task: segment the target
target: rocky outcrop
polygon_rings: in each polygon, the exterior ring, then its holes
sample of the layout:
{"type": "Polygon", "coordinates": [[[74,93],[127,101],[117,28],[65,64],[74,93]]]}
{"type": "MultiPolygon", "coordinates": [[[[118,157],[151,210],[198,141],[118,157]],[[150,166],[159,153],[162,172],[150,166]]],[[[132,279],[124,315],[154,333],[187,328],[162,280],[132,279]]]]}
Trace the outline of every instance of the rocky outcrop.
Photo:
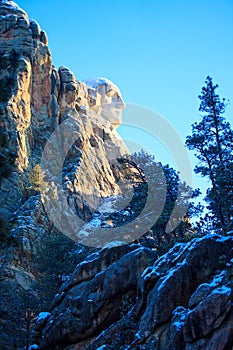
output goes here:
{"type": "Polygon", "coordinates": [[[150,250],[136,245],[111,248],[106,248],[93,256],[89,257],[88,261],[81,263],[75,270],[69,283],[63,286],[59,294],[54,301],[51,315],[44,330],[42,336],[43,340],[40,346],[43,350],[50,347],[56,349],[62,349],[70,344],[84,341],[89,337],[96,336],[111,325],[121,317],[121,313],[127,300],[135,300],[137,283],[139,277],[142,273],[157,257],[156,253],[150,250]]]}
{"type": "MultiPolygon", "coordinates": [[[[110,164],[108,154],[109,150],[114,149],[114,158],[121,156],[126,150],[110,123],[101,116],[101,107],[104,91],[92,93],[85,84],[76,80],[72,72],[67,67],[60,67],[58,72],[53,65],[46,35],[35,21],[29,21],[27,14],[11,1],[0,1],[0,32],[1,36],[0,43],[1,65],[0,69],[1,101],[1,125],[7,141],[3,150],[3,155],[8,162],[10,153],[14,159],[11,170],[15,170],[13,174],[3,174],[3,187],[1,191],[1,205],[11,212],[17,210],[25,199],[27,190],[30,185],[28,178],[34,167],[39,161],[45,145],[52,133],[63,120],[72,116],[78,124],[78,131],[76,137],[76,152],[67,155],[66,164],[69,170],[65,169],[66,180],[70,180],[68,194],[75,192],[75,208],[82,208],[83,203],[87,203],[93,208],[96,204],[96,199],[119,193],[119,189],[110,164]],[[87,109],[96,107],[94,115],[87,115],[87,109]],[[12,182],[18,186],[9,186],[12,182]],[[72,171],[70,165],[72,161],[72,171]]],[[[71,137],[67,133],[66,138],[71,137]]]]}
{"type": "MultiPolygon", "coordinates": [[[[219,283],[217,283],[217,276],[220,272],[221,264],[227,263],[232,257],[232,252],[233,242],[231,238],[227,239],[212,236],[208,237],[194,241],[186,245],[178,245],[170,252],[157,262],[154,267],[143,275],[142,290],[142,296],[145,297],[145,292],[148,282],[150,287],[146,301],[146,307],[138,310],[142,315],[139,324],[139,330],[137,335],[140,339],[139,343],[150,343],[154,341],[159,349],[163,348],[163,344],[167,344],[167,349],[182,349],[191,348],[195,338],[194,334],[198,334],[198,338],[203,340],[203,338],[210,335],[217,328],[221,325],[231,309],[231,286],[225,287],[223,279],[219,278],[219,283]],[[207,287],[202,296],[199,293],[205,285],[207,287]],[[179,338],[176,346],[173,338],[179,338]],[[206,282],[210,282],[208,288],[206,282]],[[196,330],[193,328],[196,323],[196,330]]],[[[229,279],[226,280],[229,285],[229,279]]]]}
{"type": "MultiPolygon", "coordinates": [[[[133,246],[124,249],[124,256],[118,255],[118,260],[106,266],[106,251],[102,251],[100,255],[94,256],[83,264],[79,265],[69,281],[61,289],[59,295],[53,300],[52,313],[42,333],[40,345],[42,349],[84,349],[88,350],[107,349],[156,349],[160,350],[217,349],[230,349],[233,344],[233,333],[231,325],[233,314],[232,302],[233,296],[233,286],[232,282],[233,270],[233,239],[220,237],[215,235],[210,235],[201,239],[196,239],[187,244],[177,244],[167,254],[156,260],[156,255],[150,250],[133,246]],[[121,312],[125,301],[127,305],[126,312],[121,312]],[[127,253],[127,249],[134,249],[127,253]],[[154,259],[154,264],[149,266],[154,259]]],[[[114,251],[123,252],[123,248],[119,247],[114,251]]]]}

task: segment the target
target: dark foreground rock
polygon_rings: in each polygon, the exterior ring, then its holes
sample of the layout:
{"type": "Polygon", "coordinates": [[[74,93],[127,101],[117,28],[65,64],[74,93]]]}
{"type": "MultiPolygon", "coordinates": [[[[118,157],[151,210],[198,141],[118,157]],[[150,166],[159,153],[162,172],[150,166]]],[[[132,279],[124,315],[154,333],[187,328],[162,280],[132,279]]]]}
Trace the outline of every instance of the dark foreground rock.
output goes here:
{"type": "Polygon", "coordinates": [[[99,334],[120,319],[127,307],[126,303],[135,303],[138,280],[143,271],[155,261],[157,254],[149,249],[135,245],[105,249],[99,253],[93,255],[89,261],[81,263],[77,268],[72,277],[70,283],[63,287],[60,292],[55,301],[51,316],[48,320],[47,324],[43,331],[42,336],[41,349],[63,349],[66,345],[77,343],[99,334]]]}
{"type": "Polygon", "coordinates": [[[232,349],[233,341],[233,330],[232,326],[233,314],[232,302],[233,294],[233,251],[233,237],[225,238],[214,235],[210,235],[201,239],[197,239],[187,244],[178,244],[167,253],[156,261],[156,254],[148,249],[136,246],[115,248],[115,261],[110,261],[107,266],[105,257],[111,250],[99,253],[86,263],[79,265],[70,280],[64,284],[53,304],[52,314],[42,332],[40,348],[45,349],[87,350],[108,349],[123,349],[194,350],[201,349],[215,350],[232,349]],[[123,249],[127,250],[122,257],[123,249]],[[99,261],[103,262],[101,269],[99,261]]]}

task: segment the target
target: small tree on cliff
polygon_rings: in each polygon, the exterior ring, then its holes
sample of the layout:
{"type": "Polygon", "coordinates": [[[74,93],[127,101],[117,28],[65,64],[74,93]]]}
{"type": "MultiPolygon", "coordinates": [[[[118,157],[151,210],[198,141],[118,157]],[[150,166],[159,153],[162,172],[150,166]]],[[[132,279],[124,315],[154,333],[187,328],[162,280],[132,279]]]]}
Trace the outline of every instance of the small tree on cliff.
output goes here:
{"type": "Polygon", "coordinates": [[[42,170],[40,165],[38,164],[36,164],[32,171],[29,175],[29,181],[32,186],[33,189],[37,191],[40,191],[43,187],[43,189],[47,187],[47,185],[45,181],[44,180],[44,173],[42,170]]]}
{"type": "Polygon", "coordinates": [[[198,96],[201,102],[199,110],[202,114],[202,119],[198,124],[197,122],[192,125],[192,135],[188,136],[186,140],[186,144],[189,149],[196,151],[195,155],[199,161],[195,168],[195,172],[200,174],[210,180],[211,187],[207,192],[206,200],[212,215],[213,228],[218,231],[224,234],[229,229],[231,221],[233,200],[232,176],[233,174],[233,133],[229,123],[225,120],[224,115],[227,104],[226,100],[220,98],[216,91],[218,85],[214,85],[211,77],[208,76],[205,82],[206,84],[202,89],[202,93],[198,96]]]}

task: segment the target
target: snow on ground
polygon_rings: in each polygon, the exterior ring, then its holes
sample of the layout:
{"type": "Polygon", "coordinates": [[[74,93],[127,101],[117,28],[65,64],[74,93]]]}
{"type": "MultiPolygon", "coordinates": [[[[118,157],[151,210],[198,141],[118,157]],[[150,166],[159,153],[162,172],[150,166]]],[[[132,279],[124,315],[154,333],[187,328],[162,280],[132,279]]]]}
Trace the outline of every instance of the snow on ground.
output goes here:
{"type": "Polygon", "coordinates": [[[110,248],[118,246],[121,246],[126,244],[126,242],[122,241],[112,241],[107,243],[106,243],[103,248],[103,249],[106,248],[110,248]]]}
{"type": "Polygon", "coordinates": [[[220,287],[213,290],[210,295],[217,294],[223,294],[229,296],[231,295],[231,288],[228,287],[224,285],[222,286],[220,286],[220,287]]]}
{"type": "Polygon", "coordinates": [[[30,346],[29,349],[30,350],[39,350],[39,346],[35,344],[34,344],[30,346]]]}
{"type": "Polygon", "coordinates": [[[40,312],[36,320],[37,322],[43,319],[44,319],[48,318],[51,314],[48,312],[40,312]]]}
{"type": "Polygon", "coordinates": [[[29,349],[30,350],[39,350],[39,346],[35,344],[34,344],[30,346],[29,349]]]}

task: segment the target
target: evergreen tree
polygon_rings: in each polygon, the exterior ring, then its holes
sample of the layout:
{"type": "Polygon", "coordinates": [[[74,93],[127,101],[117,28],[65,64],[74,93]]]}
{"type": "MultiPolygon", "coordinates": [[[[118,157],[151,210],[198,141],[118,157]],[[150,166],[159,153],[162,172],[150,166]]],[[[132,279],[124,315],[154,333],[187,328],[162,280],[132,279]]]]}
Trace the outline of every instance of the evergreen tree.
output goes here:
{"type": "Polygon", "coordinates": [[[232,187],[232,183],[233,141],[233,133],[229,123],[225,120],[224,115],[227,104],[227,100],[220,98],[216,91],[219,85],[214,85],[211,77],[207,76],[206,85],[202,89],[201,95],[198,96],[201,102],[199,110],[202,114],[202,119],[198,124],[197,122],[192,125],[192,135],[188,136],[186,140],[186,144],[189,149],[196,151],[195,155],[199,162],[195,168],[195,172],[200,174],[210,180],[211,187],[207,192],[206,200],[212,216],[213,227],[215,231],[225,234],[231,223],[233,198],[232,187]]]}
{"type": "Polygon", "coordinates": [[[143,237],[147,244],[156,248],[163,246],[165,244],[173,244],[174,240],[187,238],[187,233],[193,233],[191,228],[190,217],[199,214],[201,208],[190,202],[190,199],[198,196],[199,190],[193,191],[187,184],[180,181],[178,173],[168,165],[163,165],[155,160],[154,156],[148,154],[143,150],[138,153],[135,153],[129,157],[124,158],[126,162],[128,161],[137,171],[141,181],[137,180],[139,185],[137,191],[138,194],[135,199],[131,204],[131,211],[136,212],[137,216],[143,208],[147,200],[148,190],[143,184],[149,180],[152,193],[153,200],[151,204],[152,206],[151,210],[153,211],[157,208],[161,208],[159,203],[164,203],[162,211],[159,218],[147,233],[143,237]],[[176,203],[178,205],[182,216],[176,218],[176,222],[173,223],[175,228],[170,234],[166,233],[166,228],[176,203]],[[165,196],[165,204],[164,201],[164,194],[165,196]],[[180,192],[178,197],[178,191],[180,192]]]}
{"type": "Polygon", "coordinates": [[[38,164],[36,164],[32,171],[29,175],[29,182],[31,183],[32,187],[35,191],[40,191],[41,189],[45,189],[47,186],[46,182],[44,180],[44,174],[42,170],[40,165],[38,164]]]}
{"type": "Polygon", "coordinates": [[[43,247],[38,253],[34,261],[34,268],[37,272],[37,283],[36,287],[41,304],[41,310],[48,310],[51,302],[54,296],[58,291],[61,285],[65,280],[74,270],[77,264],[84,260],[88,254],[94,251],[94,249],[88,247],[82,246],[55,230],[43,239],[43,247]]]}

